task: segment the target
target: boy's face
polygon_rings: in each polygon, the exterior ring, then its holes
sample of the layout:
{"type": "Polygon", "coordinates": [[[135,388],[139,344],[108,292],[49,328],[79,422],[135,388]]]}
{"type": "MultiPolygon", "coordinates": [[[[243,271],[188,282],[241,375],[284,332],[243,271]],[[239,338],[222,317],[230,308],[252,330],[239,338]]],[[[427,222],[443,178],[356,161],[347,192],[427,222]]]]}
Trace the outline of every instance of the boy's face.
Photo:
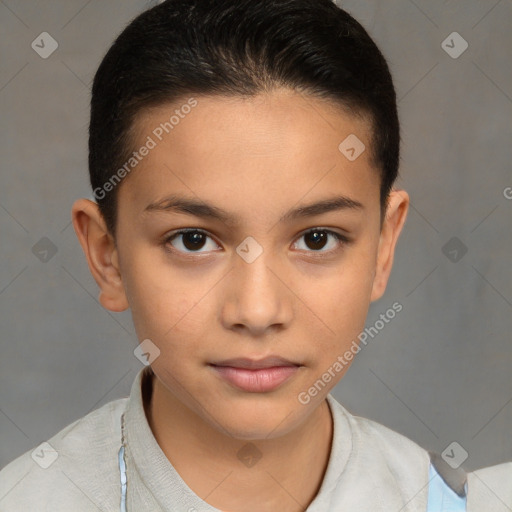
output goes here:
{"type": "Polygon", "coordinates": [[[322,101],[285,90],[249,99],[196,96],[197,106],[159,140],[154,134],[187,100],[147,111],[136,121],[137,149],[151,138],[157,143],[119,187],[116,246],[107,244],[105,231],[89,229],[89,236],[98,240],[90,244],[105,266],[92,271],[101,288],[102,305],[117,312],[129,306],[139,340],[149,339],[161,351],[151,366],[168,393],[213,427],[242,439],[260,439],[282,435],[303,423],[347,370],[339,371],[316,397],[305,405],[298,399],[346,352],[363,329],[370,302],[382,296],[391,267],[394,246],[407,212],[407,193],[394,191],[382,231],[380,225],[379,173],[369,163],[369,126],[322,101]],[[257,361],[273,355],[297,364],[291,368],[255,373],[216,367],[229,359],[244,358],[257,361]],[[204,203],[227,212],[234,222],[164,208],[170,195],[204,203]],[[300,207],[340,197],[351,201],[343,207],[313,215],[280,217],[300,207]],[[352,133],[366,145],[366,150],[352,162],[337,147],[352,133]],[[202,234],[170,236],[182,228],[201,230],[202,234]],[[338,240],[331,232],[344,236],[348,241],[338,240]],[[304,234],[315,227],[318,234],[304,234]]]}

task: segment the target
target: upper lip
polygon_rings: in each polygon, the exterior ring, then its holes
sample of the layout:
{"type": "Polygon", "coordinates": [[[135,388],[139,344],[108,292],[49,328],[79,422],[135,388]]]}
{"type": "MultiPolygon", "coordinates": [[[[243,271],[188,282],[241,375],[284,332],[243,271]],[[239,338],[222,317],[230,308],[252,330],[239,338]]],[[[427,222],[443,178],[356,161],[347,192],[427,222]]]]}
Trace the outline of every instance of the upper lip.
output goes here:
{"type": "Polygon", "coordinates": [[[248,369],[261,369],[274,367],[293,366],[300,366],[300,364],[291,361],[277,356],[270,356],[262,359],[236,358],[210,363],[215,366],[221,366],[248,369]]]}

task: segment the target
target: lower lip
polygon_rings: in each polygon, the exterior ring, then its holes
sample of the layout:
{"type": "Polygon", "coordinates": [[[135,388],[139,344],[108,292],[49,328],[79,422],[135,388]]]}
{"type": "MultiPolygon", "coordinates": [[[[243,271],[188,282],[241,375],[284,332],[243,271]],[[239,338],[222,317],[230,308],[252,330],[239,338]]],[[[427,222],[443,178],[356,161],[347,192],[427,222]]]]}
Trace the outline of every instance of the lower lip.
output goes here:
{"type": "Polygon", "coordinates": [[[299,368],[298,366],[285,366],[257,369],[251,369],[237,368],[226,366],[211,366],[223,379],[238,388],[248,392],[266,392],[271,391],[277,388],[294,375],[299,368]]]}

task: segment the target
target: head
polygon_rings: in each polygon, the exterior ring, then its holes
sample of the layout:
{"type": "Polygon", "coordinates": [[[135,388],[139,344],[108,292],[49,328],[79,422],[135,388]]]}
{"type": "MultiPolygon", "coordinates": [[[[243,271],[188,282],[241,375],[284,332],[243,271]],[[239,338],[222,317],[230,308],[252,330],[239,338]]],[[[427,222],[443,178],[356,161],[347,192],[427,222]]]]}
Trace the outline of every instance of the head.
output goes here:
{"type": "Polygon", "coordinates": [[[383,295],[390,274],[396,241],[406,218],[408,194],[392,188],[398,173],[400,136],[394,85],[384,57],[361,25],[329,0],[168,0],[135,18],[112,45],[96,73],[92,92],[89,149],[90,179],[97,203],[82,198],[73,205],[74,226],[100,291],[100,303],[113,312],[130,308],[139,341],[149,339],[160,352],[151,364],[157,377],[170,395],[206,422],[243,440],[283,435],[306,420],[346,371],[347,365],[306,405],[298,399],[351,345],[363,328],[370,303],[383,295]],[[298,365],[290,378],[271,390],[242,390],[219,375],[218,364],[232,358],[260,359],[275,355],[298,365]]]}

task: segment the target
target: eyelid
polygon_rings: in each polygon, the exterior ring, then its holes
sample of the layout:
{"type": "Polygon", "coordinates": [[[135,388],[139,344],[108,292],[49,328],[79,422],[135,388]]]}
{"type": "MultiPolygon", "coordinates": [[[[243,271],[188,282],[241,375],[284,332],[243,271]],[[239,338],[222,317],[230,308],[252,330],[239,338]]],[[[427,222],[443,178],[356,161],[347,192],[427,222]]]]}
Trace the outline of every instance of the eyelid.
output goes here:
{"type": "MultiPolygon", "coordinates": [[[[338,243],[338,247],[325,251],[320,250],[318,251],[305,251],[305,252],[318,255],[318,256],[331,254],[339,250],[342,246],[350,244],[351,240],[348,236],[326,227],[318,226],[307,229],[298,234],[294,241],[294,243],[304,236],[312,232],[324,232],[335,237],[338,243]]],[[[183,255],[188,256],[196,254],[199,255],[208,254],[212,251],[207,251],[203,252],[199,251],[184,252],[173,248],[168,250],[167,246],[171,240],[180,235],[192,232],[198,232],[213,240],[218,245],[219,245],[213,236],[207,231],[201,228],[182,228],[165,235],[163,238],[163,243],[167,250],[183,255]]]]}
{"type": "Polygon", "coordinates": [[[332,229],[332,228],[320,226],[316,226],[312,228],[309,228],[298,235],[297,238],[299,238],[303,236],[312,232],[318,231],[323,232],[334,235],[338,237],[342,240],[348,244],[351,240],[347,234],[340,233],[332,229]]]}
{"type": "Polygon", "coordinates": [[[184,252],[178,250],[173,247],[172,249],[168,249],[168,244],[169,246],[171,240],[180,235],[185,234],[192,232],[196,233],[197,232],[202,234],[214,241],[218,245],[218,243],[212,235],[207,231],[201,228],[182,228],[173,231],[170,233],[163,236],[162,243],[166,248],[166,249],[172,252],[176,252],[182,255],[192,255],[196,254],[200,255],[203,254],[207,254],[212,251],[203,252],[199,251],[184,252]]]}
{"type": "Polygon", "coordinates": [[[326,257],[331,255],[337,252],[344,246],[350,244],[352,240],[347,235],[337,232],[330,228],[319,226],[315,226],[317,227],[309,228],[302,232],[297,236],[295,240],[298,240],[304,236],[312,232],[324,232],[332,236],[337,240],[338,245],[336,248],[324,251],[323,250],[317,251],[309,250],[311,251],[303,251],[320,258],[324,256],[326,257]]]}

